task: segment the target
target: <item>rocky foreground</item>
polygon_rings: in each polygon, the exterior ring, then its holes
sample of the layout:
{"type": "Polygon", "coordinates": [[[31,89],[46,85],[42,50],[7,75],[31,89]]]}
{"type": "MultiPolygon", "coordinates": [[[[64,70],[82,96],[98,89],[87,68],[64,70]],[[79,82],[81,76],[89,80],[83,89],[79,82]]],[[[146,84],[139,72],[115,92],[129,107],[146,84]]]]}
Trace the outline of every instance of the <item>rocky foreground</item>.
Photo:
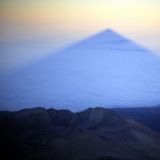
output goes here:
{"type": "Polygon", "coordinates": [[[17,160],[156,160],[160,159],[160,134],[144,126],[133,120],[127,119],[123,117],[116,112],[108,109],[98,107],[96,108],[90,108],[81,112],[74,113],[68,110],[60,110],[40,108],[29,109],[13,112],[0,112],[0,158],[5,157],[5,159],[11,158],[17,160]]]}

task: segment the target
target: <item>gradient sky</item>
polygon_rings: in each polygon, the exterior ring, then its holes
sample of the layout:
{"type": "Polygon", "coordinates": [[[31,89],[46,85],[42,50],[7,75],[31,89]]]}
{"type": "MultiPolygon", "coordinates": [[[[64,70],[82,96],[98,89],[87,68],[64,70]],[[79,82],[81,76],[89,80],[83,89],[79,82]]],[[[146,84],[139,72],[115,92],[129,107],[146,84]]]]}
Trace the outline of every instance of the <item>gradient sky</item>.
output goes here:
{"type": "Polygon", "coordinates": [[[159,54],[160,54],[160,0],[88,0],[19,0],[0,0],[0,46],[1,50],[0,59],[0,64],[1,70],[5,70],[27,64],[45,56],[65,46],[105,29],[110,28],[120,33],[129,37],[159,54]]]}

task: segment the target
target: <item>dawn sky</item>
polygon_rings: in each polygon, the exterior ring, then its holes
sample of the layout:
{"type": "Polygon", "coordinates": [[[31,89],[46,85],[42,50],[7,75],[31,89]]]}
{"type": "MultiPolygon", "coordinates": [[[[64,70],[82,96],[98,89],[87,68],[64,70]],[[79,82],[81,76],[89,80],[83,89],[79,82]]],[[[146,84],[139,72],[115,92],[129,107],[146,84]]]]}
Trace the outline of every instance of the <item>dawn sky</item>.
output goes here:
{"type": "Polygon", "coordinates": [[[95,33],[108,28],[111,28],[116,31],[131,38],[139,43],[160,54],[160,0],[88,0],[15,0],[0,0],[0,44],[1,52],[0,59],[1,69],[7,69],[26,64],[51,53],[64,46],[68,45],[95,33]]]}

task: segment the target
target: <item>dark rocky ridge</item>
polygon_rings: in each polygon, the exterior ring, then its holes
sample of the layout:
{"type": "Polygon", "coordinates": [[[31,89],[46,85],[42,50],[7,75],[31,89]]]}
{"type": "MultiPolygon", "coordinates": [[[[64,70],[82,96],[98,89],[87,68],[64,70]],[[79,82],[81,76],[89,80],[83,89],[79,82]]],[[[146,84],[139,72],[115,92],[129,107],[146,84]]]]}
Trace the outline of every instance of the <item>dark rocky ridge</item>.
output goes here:
{"type": "Polygon", "coordinates": [[[150,128],[155,131],[160,133],[160,105],[158,108],[158,106],[156,107],[148,107],[132,108],[117,108],[113,110],[119,113],[124,116],[124,117],[133,119],[146,126],[150,128]]]}
{"type": "Polygon", "coordinates": [[[122,159],[127,160],[156,160],[160,159],[160,135],[153,131],[134,121],[126,119],[110,109],[106,109],[98,107],[96,108],[90,108],[82,112],[74,113],[68,110],[60,110],[39,108],[27,109],[15,112],[0,112],[0,149],[1,153],[0,156],[4,156],[6,158],[19,159],[48,160],[52,159],[57,160],[111,160],[109,159],[118,160],[122,159]]]}

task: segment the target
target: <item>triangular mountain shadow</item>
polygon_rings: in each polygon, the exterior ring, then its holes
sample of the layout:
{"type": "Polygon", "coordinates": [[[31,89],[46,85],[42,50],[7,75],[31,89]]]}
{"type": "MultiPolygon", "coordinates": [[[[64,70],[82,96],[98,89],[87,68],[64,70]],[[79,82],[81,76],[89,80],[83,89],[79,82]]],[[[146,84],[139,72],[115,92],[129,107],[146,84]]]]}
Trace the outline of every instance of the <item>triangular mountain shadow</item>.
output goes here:
{"type": "Polygon", "coordinates": [[[11,109],[27,107],[43,106],[50,107],[55,106],[58,108],[66,108],[74,110],[80,110],[94,106],[124,107],[137,106],[135,107],[144,106],[160,105],[160,60],[154,54],[121,35],[111,30],[106,30],[75,44],[64,50],[30,66],[27,68],[7,76],[0,79],[2,85],[0,95],[0,106],[11,109]]]}
{"type": "Polygon", "coordinates": [[[91,36],[86,38],[86,39],[81,40],[72,45],[66,48],[70,49],[74,49],[72,48],[78,49],[82,49],[87,47],[90,48],[98,49],[113,50],[129,50],[145,51],[149,50],[143,47],[137,43],[111,29],[106,29],[106,30],[99,32],[91,36]]]}

